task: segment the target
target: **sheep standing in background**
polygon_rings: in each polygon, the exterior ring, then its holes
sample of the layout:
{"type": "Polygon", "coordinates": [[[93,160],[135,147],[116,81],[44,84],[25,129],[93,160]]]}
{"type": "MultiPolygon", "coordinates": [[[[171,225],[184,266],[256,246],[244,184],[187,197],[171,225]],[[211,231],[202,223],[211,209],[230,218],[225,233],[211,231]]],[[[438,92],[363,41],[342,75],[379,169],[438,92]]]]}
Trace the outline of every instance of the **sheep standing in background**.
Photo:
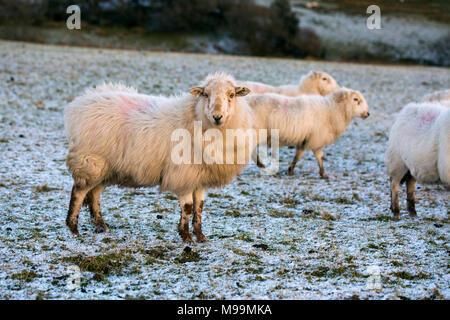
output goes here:
{"type": "Polygon", "coordinates": [[[450,102],[450,89],[445,89],[447,90],[438,91],[434,92],[423,97],[422,102],[435,102],[433,101],[442,102],[450,102]]]}
{"type": "Polygon", "coordinates": [[[241,81],[238,83],[250,89],[252,93],[275,93],[293,97],[307,94],[311,95],[316,94],[324,96],[339,88],[339,85],[333,77],[324,72],[312,71],[302,77],[299,84],[295,85],[271,86],[266,84],[255,82],[245,81],[241,81]]]}
{"type": "Polygon", "coordinates": [[[296,154],[289,168],[288,173],[293,176],[295,166],[303,154],[305,150],[312,150],[318,162],[321,178],[328,178],[323,166],[323,154],[322,149],[326,146],[331,144],[342,135],[354,117],[368,118],[369,114],[369,108],[363,96],[360,92],[344,88],[341,88],[325,96],[313,95],[306,95],[294,98],[275,94],[266,94],[250,95],[245,98],[254,111],[254,123],[256,129],[271,129],[279,129],[279,146],[296,146],[296,154]]]}
{"type": "Polygon", "coordinates": [[[400,217],[398,198],[398,190],[401,183],[406,182],[407,200],[407,207],[410,216],[416,216],[414,191],[416,182],[429,183],[442,182],[450,187],[450,109],[438,102],[425,102],[421,103],[411,103],[402,109],[390,131],[386,160],[387,171],[390,178],[391,204],[391,209],[395,217],[400,217]]]}
{"type": "MultiPolygon", "coordinates": [[[[275,93],[287,96],[291,96],[294,97],[304,95],[320,95],[324,96],[332,92],[340,87],[336,80],[331,76],[325,72],[311,71],[302,77],[298,85],[285,85],[276,87],[256,82],[240,82],[250,89],[252,93],[275,93]]],[[[256,163],[258,167],[265,168],[265,166],[257,153],[256,155],[256,163]]]]}
{"type": "MultiPolygon", "coordinates": [[[[111,185],[134,187],[142,187],[160,185],[160,192],[171,191],[178,195],[181,207],[181,216],[178,229],[183,242],[192,241],[189,226],[190,215],[193,211],[193,227],[198,243],[207,240],[202,231],[201,217],[204,200],[204,189],[227,185],[241,170],[246,164],[205,164],[202,158],[199,164],[194,162],[177,164],[172,161],[172,153],[175,143],[171,137],[175,129],[185,129],[194,137],[194,121],[202,121],[202,131],[211,128],[223,132],[227,129],[246,129],[252,127],[252,110],[241,97],[249,93],[247,88],[234,86],[234,78],[226,74],[218,73],[207,77],[202,86],[192,88],[189,94],[170,97],[139,95],[136,90],[116,85],[104,85],[92,90],[87,90],[85,94],[77,98],[65,108],[65,124],[70,144],[67,165],[74,179],[74,183],[66,222],[72,233],[78,235],[78,217],[84,198],[90,209],[92,222],[100,232],[107,229],[100,212],[100,196],[105,187],[111,185]]],[[[199,148],[192,140],[192,156],[195,148],[215,150],[222,153],[222,141],[214,141],[208,144],[202,142],[199,148]]],[[[249,144],[238,144],[234,151],[238,152],[245,148],[244,153],[250,155],[249,144]]]]}

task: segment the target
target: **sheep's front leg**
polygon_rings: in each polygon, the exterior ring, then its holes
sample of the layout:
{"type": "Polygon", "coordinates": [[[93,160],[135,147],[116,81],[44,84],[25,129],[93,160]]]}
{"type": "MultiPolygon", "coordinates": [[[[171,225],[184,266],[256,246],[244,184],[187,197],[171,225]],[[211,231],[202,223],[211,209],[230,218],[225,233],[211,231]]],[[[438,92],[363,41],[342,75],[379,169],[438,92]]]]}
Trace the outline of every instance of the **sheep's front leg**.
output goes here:
{"type": "Polygon", "coordinates": [[[90,191],[88,193],[85,200],[89,207],[91,218],[91,222],[96,228],[96,232],[104,232],[108,230],[108,228],[104,222],[101,213],[100,204],[100,200],[101,194],[104,189],[104,185],[100,184],[94,188],[90,191]]]}
{"type": "Polygon", "coordinates": [[[78,228],[78,218],[83,201],[86,195],[90,189],[90,187],[79,188],[75,184],[72,189],[71,197],[69,207],[68,214],[66,218],[66,223],[73,235],[79,235],[78,228]]]}
{"type": "Polygon", "coordinates": [[[399,216],[400,218],[400,210],[399,206],[398,193],[400,181],[402,179],[399,179],[395,177],[391,177],[390,190],[391,200],[391,204],[390,208],[393,213],[394,217],[398,218],[399,216]]]}
{"type": "Polygon", "coordinates": [[[181,208],[181,214],[180,221],[178,226],[178,230],[183,242],[193,242],[192,237],[189,231],[189,227],[190,217],[192,212],[193,206],[193,199],[192,193],[187,194],[182,196],[179,196],[179,200],[181,208]]]}
{"type": "Polygon", "coordinates": [[[324,170],[323,163],[324,158],[322,149],[320,149],[314,151],[314,155],[316,158],[318,162],[319,168],[319,173],[322,179],[328,179],[328,175],[326,174],[324,170]]]}
{"type": "Polygon", "coordinates": [[[198,242],[204,242],[209,240],[203,235],[202,231],[202,213],[204,202],[204,190],[197,190],[193,193],[194,205],[194,210],[193,223],[194,233],[198,242]]]}
{"type": "Polygon", "coordinates": [[[289,167],[288,172],[289,175],[293,175],[294,173],[294,169],[296,165],[296,164],[300,159],[302,156],[304,152],[304,148],[299,146],[297,146],[296,150],[296,154],[293,160],[293,161],[289,167]]]}
{"type": "Polygon", "coordinates": [[[411,217],[416,217],[417,215],[415,208],[415,192],[416,180],[408,171],[408,173],[405,177],[407,196],[407,206],[408,212],[411,217]]]}

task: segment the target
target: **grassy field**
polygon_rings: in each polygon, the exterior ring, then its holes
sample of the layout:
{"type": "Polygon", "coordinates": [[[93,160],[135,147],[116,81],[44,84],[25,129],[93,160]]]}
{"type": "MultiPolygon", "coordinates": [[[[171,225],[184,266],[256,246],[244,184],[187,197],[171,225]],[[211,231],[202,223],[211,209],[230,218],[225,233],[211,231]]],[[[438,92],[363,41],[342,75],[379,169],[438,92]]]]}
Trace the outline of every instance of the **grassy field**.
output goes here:
{"type": "Polygon", "coordinates": [[[449,85],[450,70],[441,68],[318,62],[284,59],[267,59],[212,55],[161,53],[53,46],[1,41],[0,46],[0,207],[0,299],[174,299],[236,298],[289,299],[450,299],[448,267],[450,195],[441,185],[419,185],[417,192],[418,219],[411,219],[406,214],[405,194],[401,192],[402,219],[394,220],[389,210],[388,180],[385,173],[384,158],[388,132],[396,114],[404,104],[449,85]],[[221,190],[209,190],[205,205],[204,232],[212,240],[207,243],[192,245],[190,253],[181,242],[176,230],[179,215],[178,200],[170,193],[159,194],[157,188],[135,189],[108,188],[103,195],[103,215],[111,231],[96,235],[85,210],[80,215],[80,238],[72,237],[64,224],[72,182],[65,165],[67,145],[63,124],[63,107],[84,89],[105,81],[119,81],[137,88],[143,93],[164,95],[187,91],[209,73],[218,70],[228,71],[237,78],[280,84],[295,82],[309,70],[323,70],[334,76],[341,85],[362,91],[371,107],[371,116],[366,120],[356,119],[346,133],[333,145],[325,149],[325,167],[330,177],[329,181],[321,180],[312,154],[306,154],[291,177],[286,174],[287,164],[293,155],[293,150],[284,148],[281,153],[281,170],[274,176],[263,175],[255,165],[248,165],[233,183],[221,190]],[[377,291],[366,288],[371,266],[379,267],[382,287],[377,291]],[[66,285],[73,265],[81,269],[80,289],[69,290],[66,285]]]}

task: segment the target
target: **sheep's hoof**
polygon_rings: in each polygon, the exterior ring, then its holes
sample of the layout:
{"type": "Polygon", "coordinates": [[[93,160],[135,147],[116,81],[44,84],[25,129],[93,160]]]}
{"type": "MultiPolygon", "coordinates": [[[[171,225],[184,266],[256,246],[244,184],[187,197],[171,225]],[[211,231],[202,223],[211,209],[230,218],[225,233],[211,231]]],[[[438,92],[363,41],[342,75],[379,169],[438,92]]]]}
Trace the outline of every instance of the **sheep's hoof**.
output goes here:
{"type": "Polygon", "coordinates": [[[265,166],[261,161],[259,157],[260,156],[257,156],[256,163],[259,168],[265,168],[265,166]]]}
{"type": "Polygon", "coordinates": [[[80,237],[80,234],[77,227],[70,227],[69,225],[69,229],[72,234],[73,235],[78,237],[79,235],[80,237]]]}
{"type": "Polygon", "coordinates": [[[194,242],[190,233],[186,233],[188,234],[183,234],[181,235],[182,239],[182,242],[185,243],[192,243],[194,242]]]}
{"type": "Polygon", "coordinates": [[[400,212],[396,210],[393,210],[391,209],[393,213],[393,217],[396,218],[400,218],[401,216],[400,212]]]}
{"type": "Polygon", "coordinates": [[[95,232],[98,233],[102,233],[107,231],[110,229],[106,226],[107,225],[103,223],[102,225],[95,225],[95,232]]]}
{"type": "Polygon", "coordinates": [[[200,243],[209,241],[209,240],[206,236],[205,237],[203,233],[198,233],[200,234],[195,234],[196,236],[197,242],[200,243]]]}
{"type": "Polygon", "coordinates": [[[292,175],[290,176],[294,175],[294,167],[289,167],[288,171],[288,175],[292,175]]]}
{"type": "Polygon", "coordinates": [[[417,217],[417,214],[415,210],[411,210],[407,213],[409,213],[409,216],[414,218],[417,217]]]}
{"type": "Polygon", "coordinates": [[[390,209],[393,214],[393,217],[396,218],[400,218],[401,214],[400,216],[400,210],[398,206],[393,206],[391,203],[390,209]]]}
{"type": "Polygon", "coordinates": [[[73,235],[78,236],[80,235],[78,231],[78,228],[77,224],[74,224],[68,221],[67,220],[66,224],[70,231],[73,235]]]}
{"type": "Polygon", "coordinates": [[[321,179],[329,179],[329,176],[328,175],[324,173],[325,174],[322,174],[320,175],[321,179]]]}

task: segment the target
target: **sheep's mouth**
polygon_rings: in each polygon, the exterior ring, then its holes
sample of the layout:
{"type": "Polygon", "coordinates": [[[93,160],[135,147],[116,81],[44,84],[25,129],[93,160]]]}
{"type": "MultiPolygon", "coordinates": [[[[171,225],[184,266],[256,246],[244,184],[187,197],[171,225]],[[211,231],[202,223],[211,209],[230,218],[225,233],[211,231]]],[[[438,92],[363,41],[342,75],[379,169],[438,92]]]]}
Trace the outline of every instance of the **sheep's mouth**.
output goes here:
{"type": "Polygon", "coordinates": [[[219,127],[223,125],[224,123],[224,121],[223,120],[219,120],[213,119],[214,120],[210,122],[214,125],[213,126],[219,127]]]}

